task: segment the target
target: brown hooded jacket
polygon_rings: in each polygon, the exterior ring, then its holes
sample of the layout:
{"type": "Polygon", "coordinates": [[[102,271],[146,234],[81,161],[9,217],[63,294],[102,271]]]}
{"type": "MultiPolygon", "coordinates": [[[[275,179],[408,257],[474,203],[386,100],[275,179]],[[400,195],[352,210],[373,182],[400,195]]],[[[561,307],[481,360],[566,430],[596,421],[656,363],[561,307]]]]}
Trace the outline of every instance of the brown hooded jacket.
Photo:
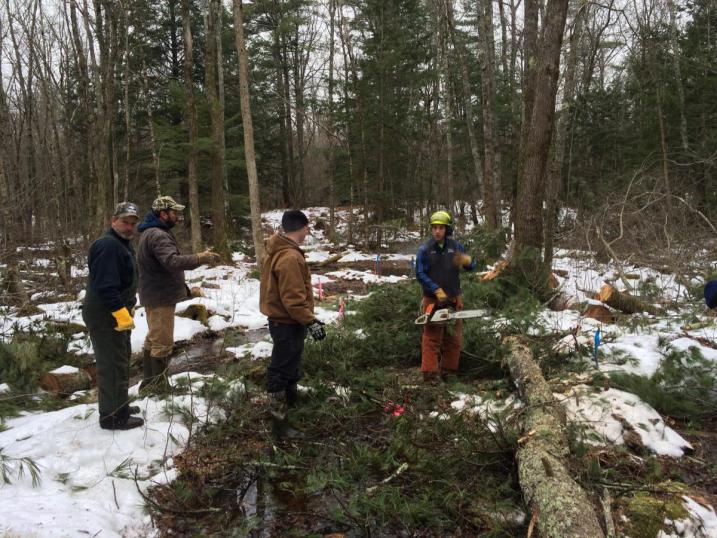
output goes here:
{"type": "Polygon", "coordinates": [[[267,242],[262,267],[260,290],[260,311],[272,321],[278,323],[307,325],[315,319],[314,308],[313,291],[309,269],[306,263],[304,253],[296,242],[281,234],[275,234],[267,242]]]}

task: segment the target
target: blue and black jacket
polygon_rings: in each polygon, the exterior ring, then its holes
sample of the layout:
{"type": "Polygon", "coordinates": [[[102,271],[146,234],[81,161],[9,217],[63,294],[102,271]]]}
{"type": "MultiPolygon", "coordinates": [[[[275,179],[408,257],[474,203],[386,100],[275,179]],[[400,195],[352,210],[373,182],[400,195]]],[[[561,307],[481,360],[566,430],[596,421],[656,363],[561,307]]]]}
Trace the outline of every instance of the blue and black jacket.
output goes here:
{"type": "MultiPolygon", "coordinates": [[[[417,280],[421,283],[424,296],[433,297],[436,290],[441,287],[449,297],[456,297],[461,295],[459,269],[453,266],[453,258],[457,252],[465,253],[464,247],[457,240],[447,237],[441,246],[435,239],[431,238],[419,247],[416,258],[416,272],[417,280]]],[[[463,269],[470,271],[476,269],[476,263],[475,259],[463,269]]]]}
{"type": "Polygon", "coordinates": [[[103,326],[114,327],[116,322],[110,313],[125,307],[131,310],[136,305],[136,293],[138,278],[135,253],[130,241],[119,236],[112,228],[106,232],[90,246],[88,257],[89,275],[86,293],[83,305],[83,315],[88,328],[103,326]]]}

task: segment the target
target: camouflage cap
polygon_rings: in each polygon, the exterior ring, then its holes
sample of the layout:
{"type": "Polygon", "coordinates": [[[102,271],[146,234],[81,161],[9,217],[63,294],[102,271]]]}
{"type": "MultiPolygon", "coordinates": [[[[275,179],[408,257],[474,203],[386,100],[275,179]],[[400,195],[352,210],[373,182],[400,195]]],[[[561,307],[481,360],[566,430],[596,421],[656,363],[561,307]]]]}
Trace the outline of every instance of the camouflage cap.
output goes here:
{"type": "Polygon", "coordinates": [[[177,211],[182,211],[186,206],[177,203],[172,197],[168,196],[160,196],[153,201],[152,206],[153,211],[159,211],[171,209],[177,211]]]}
{"type": "Polygon", "coordinates": [[[129,202],[122,202],[117,204],[114,211],[112,216],[118,218],[132,216],[139,218],[139,209],[137,205],[133,203],[129,202]]]}

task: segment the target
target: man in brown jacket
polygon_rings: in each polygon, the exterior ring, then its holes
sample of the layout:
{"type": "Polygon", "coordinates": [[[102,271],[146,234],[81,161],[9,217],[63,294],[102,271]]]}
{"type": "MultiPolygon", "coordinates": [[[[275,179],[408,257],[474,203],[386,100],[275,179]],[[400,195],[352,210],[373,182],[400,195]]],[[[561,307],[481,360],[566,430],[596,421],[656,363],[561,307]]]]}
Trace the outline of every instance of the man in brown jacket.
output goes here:
{"type": "Polygon", "coordinates": [[[184,270],[190,270],[217,259],[219,255],[208,250],[197,254],[181,255],[175,237],[171,231],[178,219],[178,212],[183,210],[185,206],[179,204],[169,196],[160,196],[152,203],[152,211],[147,214],[138,229],[141,233],[138,250],[139,282],[139,294],[140,302],[145,308],[149,330],[143,346],[143,380],[140,386],[141,390],[166,386],[166,373],[173,348],[174,317],[176,304],[190,298],[190,292],[185,283],[184,270]]]}
{"type": "Polygon", "coordinates": [[[287,210],[282,217],[282,233],[275,234],[268,240],[262,266],[260,289],[260,311],[268,317],[269,330],[274,344],[270,363],[267,370],[267,390],[269,395],[271,414],[281,435],[290,436],[298,433],[286,423],[287,407],[295,405],[297,397],[297,383],[301,376],[300,367],[307,330],[315,340],[322,340],[326,335],[322,322],[315,318],[314,311],[313,291],[309,269],[300,246],[309,233],[309,222],[305,214],[298,210],[287,210]]]}

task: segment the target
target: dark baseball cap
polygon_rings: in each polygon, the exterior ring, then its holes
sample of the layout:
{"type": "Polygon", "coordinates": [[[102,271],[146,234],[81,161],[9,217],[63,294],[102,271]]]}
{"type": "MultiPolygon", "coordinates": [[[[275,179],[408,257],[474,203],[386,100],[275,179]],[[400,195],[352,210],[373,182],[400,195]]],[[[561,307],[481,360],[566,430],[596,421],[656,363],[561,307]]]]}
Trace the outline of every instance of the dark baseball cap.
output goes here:
{"type": "Polygon", "coordinates": [[[132,216],[139,218],[139,209],[137,205],[133,203],[129,202],[120,202],[115,208],[113,215],[113,217],[119,218],[123,217],[132,216]]]}

